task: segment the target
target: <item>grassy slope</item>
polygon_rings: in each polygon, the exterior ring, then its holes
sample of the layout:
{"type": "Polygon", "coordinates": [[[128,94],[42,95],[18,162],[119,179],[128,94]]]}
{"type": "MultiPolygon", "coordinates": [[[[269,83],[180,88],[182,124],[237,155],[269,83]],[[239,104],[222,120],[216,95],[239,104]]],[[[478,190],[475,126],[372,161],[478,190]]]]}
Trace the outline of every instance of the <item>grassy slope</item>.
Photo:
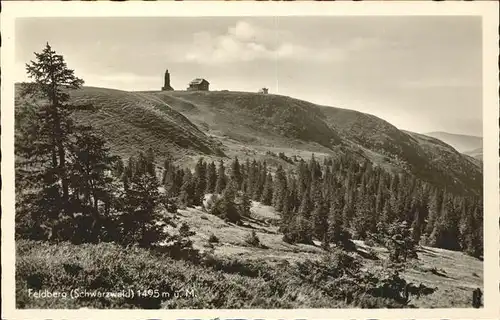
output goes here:
{"type": "Polygon", "coordinates": [[[341,142],[337,133],[320,119],[320,114],[303,105],[297,100],[281,96],[246,93],[242,92],[189,92],[176,91],[172,92],[148,92],[147,95],[153,95],[166,102],[176,110],[184,114],[200,127],[218,136],[227,137],[245,143],[272,146],[300,147],[301,144],[313,145],[317,150],[325,150],[337,145],[341,142]]]}
{"type": "MultiPolygon", "coordinates": [[[[251,217],[246,218],[243,227],[231,224],[197,209],[180,210],[176,218],[177,222],[187,222],[196,235],[192,237],[195,248],[210,252],[217,261],[226,261],[225,267],[210,268],[197,266],[139,249],[123,249],[111,244],[87,245],[76,246],[68,244],[52,245],[21,240],[17,242],[16,276],[17,306],[25,308],[73,308],[85,306],[95,307],[130,308],[138,307],[143,308],[294,308],[357,307],[334,299],[324,294],[320,283],[314,285],[281,270],[282,263],[294,263],[308,259],[321,259],[322,251],[319,245],[291,245],[283,242],[274,222],[278,217],[273,208],[253,202],[251,217]],[[62,291],[74,288],[87,288],[87,290],[116,291],[127,288],[138,289],[150,288],[162,291],[195,287],[198,293],[196,298],[175,299],[164,301],[113,299],[88,300],[35,299],[27,296],[28,282],[33,286],[52,291],[62,291]],[[244,241],[253,229],[265,248],[257,248],[249,245],[244,241]],[[208,237],[214,233],[220,240],[209,249],[208,237]],[[81,268],[75,277],[67,268],[69,264],[81,268]],[[259,277],[259,271],[270,272],[271,282],[259,277]],[[280,295],[276,291],[278,287],[284,289],[280,295]]],[[[412,306],[428,308],[470,307],[472,290],[483,285],[483,264],[478,260],[458,252],[424,247],[419,251],[419,260],[411,262],[403,276],[409,281],[439,289],[433,294],[419,298],[414,297],[411,302],[412,306]]],[[[356,242],[359,250],[354,255],[362,259],[363,268],[372,271],[383,269],[387,253],[383,248],[368,248],[363,242],[356,242]],[[370,249],[376,253],[377,259],[366,255],[370,249]]]]}
{"type": "MultiPolygon", "coordinates": [[[[214,216],[207,214],[197,209],[180,210],[180,220],[188,223],[197,234],[193,238],[196,247],[203,250],[210,234],[214,234],[220,239],[220,243],[216,244],[215,255],[223,257],[235,257],[248,260],[264,260],[275,265],[284,260],[289,262],[320,258],[323,251],[317,242],[315,246],[302,244],[291,245],[282,241],[282,235],[277,230],[277,226],[272,222],[279,218],[273,208],[253,201],[252,208],[252,216],[246,219],[244,227],[227,223],[214,216]],[[260,240],[267,248],[265,249],[252,247],[246,243],[245,239],[252,230],[255,230],[260,240]]],[[[410,263],[410,267],[405,272],[405,278],[418,284],[422,283],[431,287],[439,287],[438,291],[429,296],[412,301],[413,305],[426,308],[453,307],[470,307],[472,292],[477,287],[483,288],[483,263],[477,259],[458,252],[435,248],[422,247],[418,254],[419,260],[410,263]],[[431,272],[432,267],[437,269],[438,274],[431,272]]],[[[374,247],[373,250],[377,253],[379,260],[363,259],[365,267],[370,270],[377,268],[383,268],[383,263],[388,255],[385,248],[374,247]]],[[[359,257],[368,247],[363,242],[355,241],[360,250],[359,257]]]]}
{"type": "MultiPolygon", "coordinates": [[[[95,112],[80,111],[76,115],[77,121],[84,124],[90,124],[105,137],[114,153],[124,156],[128,156],[141,150],[145,151],[150,147],[154,149],[157,156],[161,159],[169,154],[184,155],[196,155],[200,154],[221,155],[220,144],[213,140],[195,126],[184,116],[161,101],[139,93],[108,89],[89,87],[84,87],[78,90],[73,90],[69,92],[73,103],[80,104],[90,104],[97,108],[95,112]]],[[[19,98],[18,103],[23,103],[19,98]]]]}

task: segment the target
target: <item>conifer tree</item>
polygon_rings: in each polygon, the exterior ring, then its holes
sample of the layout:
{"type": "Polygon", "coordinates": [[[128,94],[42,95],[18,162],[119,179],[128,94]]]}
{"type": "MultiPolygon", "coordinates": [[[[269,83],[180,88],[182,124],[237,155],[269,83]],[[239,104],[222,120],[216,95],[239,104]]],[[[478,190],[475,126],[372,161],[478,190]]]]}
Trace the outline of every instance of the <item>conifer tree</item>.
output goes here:
{"type": "Polygon", "coordinates": [[[415,211],[415,216],[413,221],[411,225],[411,236],[415,244],[419,244],[422,234],[423,225],[424,221],[423,220],[421,211],[417,211],[416,213],[415,211]]]}
{"type": "Polygon", "coordinates": [[[374,210],[374,206],[372,205],[371,198],[369,194],[360,194],[359,198],[356,203],[356,209],[354,225],[357,236],[361,239],[366,239],[367,235],[376,231],[377,222],[376,217],[374,210]]]}
{"type": "Polygon", "coordinates": [[[443,193],[436,189],[434,193],[430,198],[430,202],[428,204],[428,217],[426,225],[425,234],[430,235],[431,234],[434,228],[435,223],[439,216],[441,211],[441,207],[442,197],[443,193]]]}
{"type": "Polygon", "coordinates": [[[73,113],[78,110],[94,111],[93,107],[88,105],[78,105],[71,102],[69,92],[82,86],[84,81],[74,75],[74,71],[68,68],[62,55],[57,54],[48,43],[41,53],[35,53],[35,61],[26,64],[27,75],[33,82],[23,83],[21,89],[22,105],[16,109],[16,135],[15,139],[16,165],[16,187],[19,194],[17,205],[17,219],[20,223],[17,229],[25,236],[40,239],[46,239],[80,241],[99,241],[101,227],[95,223],[110,210],[111,185],[107,175],[113,170],[113,160],[103,140],[91,133],[91,128],[75,124],[72,118],[73,113]],[[75,230],[82,227],[93,231],[86,234],[75,230]],[[73,237],[78,233],[79,240],[73,237]]]}
{"type": "Polygon", "coordinates": [[[145,158],[146,162],[146,170],[150,175],[155,176],[156,176],[155,161],[155,156],[154,151],[150,146],[146,152],[145,158]]]}
{"type": "Polygon", "coordinates": [[[257,162],[254,158],[247,168],[247,187],[246,191],[250,198],[253,198],[255,193],[256,183],[258,176],[257,162]]]}
{"type": "Polygon", "coordinates": [[[247,217],[251,215],[251,210],[250,212],[251,206],[251,202],[249,197],[247,193],[245,192],[243,192],[241,197],[241,201],[240,208],[241,206],[240,213],[241,215],[247,217]]]}
{"type": "Polygon", "coordinates": [[[265,183],[263,189],[261,197],[261,202],[266,205],[270,205],[272,204],[273,186],[273,179],[271,173],[268,173],[266,177],[265,183]]]}
{"type": "Polygon", "coordinates": [[[449,194],[445,194],[443,197],[443,204],[441,208],[441,212],[434,225],[434,228],[430,236],[430,239],[433,245],[442,248],[453,250],[459,250],[460,247],[459,242],[459,234],[458,217],[453,204],[453,197],[449,194]]]}
{"type": "Polygon", "coordinates": [[[64,89],[77,89],[83,85],[84,81],[74,75],[74,71],[68,68],[62,55],[58,55],[47,42],[45,49],[40,53],[35,53],[36,61],[32,61],[26,65],[27,75],[35,82],[23,84],[22,96],[36,96],[45,99],[49,103],[38,107],[35,112],[36,116],[31,120],[35,121],[37,132],[32,134],[26,135],[18,146],[23,156],[27,157],[29,165],[37,165],[35,162],[42,157],[43,167],[49,167],[48,172],[54,181],[59,181],[61,186],[60,205],[60,210],[66,210],[69,196],[69,187],[67,161],[67,147],[70,143],[71,135],[76,128],[70,116],[77,107],[69,103],[69,96],[64,89]],[[33,148],[28,147],[28,143],[33,143],[33,148]],[[38,141],[29,141],[29,139],[37,139],[38,141]]]}
{"type": "Polygon", "coordinates": [[[206,188],[205,193],[214,193],[216,188],[217,178],[217,170],[216,166],[214,162],[211,162],[208,166],[207,170],[206,183],[206,188]]]}
{"type": "Polygon", "coordinates": [[[288,205],[287,210],[291,213],[296,212],[300,204],[298,199],[297,190],[297,181],[294,177],[290,175],[287,180],[288,182],[289,180],[289,187],[287,191],[287,199],[288,205]]]}
{"type": "Polygon", "coordinates": [[[217,179],[216,183],[215,192],[218,194],[222,194],[222,192],[226,189],[227,179],[225,171],[225,167],[223,162],[224,161],[220,160],[218,169],[217,174],[217,179]]]}
{"type": "Polygon", "coordinates": [[[384,186],[383,179],[381,179],[379,178],[375,202],[375,212],[381,216],[384,210],[384,186]]]}
{"type": "Polygon", "coordinates": [[[261,201],[262,193],[263,192],[265,183],[267,179],[267,165],[265,161],[263,163],[259,164],[258,169],[258,178],[257,178],[254,190],[254,199],[257,201],[261,201]]]}
{"type": "Polygon", "coordinates": [[[249,158],[246,158],[244,166],[243,175],[243,180],[241,189],[248,195],[252,195],[252,191],[251,180],[250,175],[253,174],[250,161],[249,158]]]}
{"type": "Polygon", "coordinates": [[[180,204],[189,207],[194,205],[195,191],[195,182],[194,177],[190,170],[186,169],[187,170],[184,170],[183,180],[178,200],[179,200],[180,204]]]}
{"type": "Polygon", "coordinates": [[[343,226],[342,211],[342,207],[339,200],[335,199],[331,204],[328,219],[328,226],[329,224],[328,233],[328,237],[329,241],[337,245],[344,243],[349,240],[346,232],[343,226]]]}
{"type": "Polygon", "coordinates": [[[321,241],[327,241],[328,237],[327,238],[329,228],[328,221],[328,210],[327,206],[322,199],[317,203],[313,212],[313,222],[314,234],[317,239],[321,241]]]}
{"type": "Polygon", "coordinates": [[[236,193],[237,193],[236,186],[236,182],[231,181],[223,192],[221,197],[217,200],[211,210],[211,214],[216,215],[230,222],[239,223],[241,217],[238,211],[235,201],[236,193]]]}
{"type": "Polygon", "coordinates": [[[110,155],[109,149],[105,145],[105,141],[95,135],[89,130],[83,130],[75,134],[75,140],[73,144],[68,147],[69,154],[68,158],[69,188],[71,190],[69,202],[75,212],[84,213],[80,217],[76,226],[76,230],[72,230],[69,234],[73,234],[84,242],[93,242],[101,240],[105,230],[101,229],[110,224],[110,208],[114,190],[113,179],[108,173],[112,171],[114,164],[118,158],[110,155]],[[88,217],[85,213],[89,213],[88,217]]]}
{"type": "Polygon", "coordinates": [[[281,211],[282,210],[283,202],[284,202],[286,197],[287,197],[287,180],[286,175],[281,165],[280,165],[277,170],[275,176],[273,191],[272,204],[277,211],[281,211]]]}
{"type": "Polygon", "coordinates": [[[236,184],[237,190],[239,190],[241,189],[242,179],[242,174],[240,169],[241,169],[239,161],[237,157],[235,157],[231,164],[230,180],[233,180],[236,184]]]}
{"type": "Polygon", "coordinates": [[[114,240],[125,245],[132,244],[138,244],[143,247],[149,247],[164,239],[167,235],[164,230],[166,222],[160,211],[161,196],[159,192],[159,182],[154,173],[142,169],[150,167],[151,157],[145,157],[139,160],[143,156],[137,156],[129,159],[125,172],[127,183],[120,192],[116,201],[117,211],[122,213],[116,217],[117,228],[118,232],[114,240]],[[145,163],[139,165],[142,160],[145,163]]]}
{"type": "Polygon", "coordinates": [[[308,219],[311,217],[311,213],[313,209],[313,205],[311,202],[310,196],[309,195],[309,191],[306,189],[302,195],[301,198],[302,199],[298,212],[298,214],[306,219],[308,219]]]}
{"type": "Polygon", "coordinates": [[[194,192],[193,205],[200,205],[206,188],[207,188],[207,168],[206,164],[203,159],[204,158],[199,158],[195,167],[194,178],[193,176],[194,182],[194,192]]]}
{"type": "Polygon", "coordinates": [[[176,167],[171,164],[169,163],[171,162],[166,161],[164,165],[163,184],[167,198],[172,198],[177,197],[180,191],[180,189],[182,181],[178,181],[180,180],[177,176],[178,171],[176,167]]]}

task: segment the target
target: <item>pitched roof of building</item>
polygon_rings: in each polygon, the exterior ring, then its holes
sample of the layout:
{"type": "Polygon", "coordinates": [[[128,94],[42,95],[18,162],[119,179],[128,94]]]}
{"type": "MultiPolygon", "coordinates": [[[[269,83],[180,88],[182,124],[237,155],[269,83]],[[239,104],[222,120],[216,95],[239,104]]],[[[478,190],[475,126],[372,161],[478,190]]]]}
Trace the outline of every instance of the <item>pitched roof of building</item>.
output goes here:
{"type": "Polygon", "coordinates": [[[200,84],[205,81],[206,82],[208,83],[209,82],[205,79],[201,78],[197,78],[193,80],[190,83],[190,85],[196,85],[200,84]]]}

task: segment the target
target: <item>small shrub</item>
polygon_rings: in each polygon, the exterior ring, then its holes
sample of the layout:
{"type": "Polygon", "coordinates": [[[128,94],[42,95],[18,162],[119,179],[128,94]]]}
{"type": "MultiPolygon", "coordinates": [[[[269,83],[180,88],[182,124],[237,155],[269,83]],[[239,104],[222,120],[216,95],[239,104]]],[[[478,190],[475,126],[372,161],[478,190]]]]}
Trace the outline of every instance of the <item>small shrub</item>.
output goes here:
{"type": "Polygon", "coordinates": [[[253,229],[252,232],[246,237],[245,242],[250,245],[256,247],[260,247],[261,245],[260,240],[257,235],[255,231],[253,229]]]}
{"type": "Polygon", "coordinates": [[[213,233],[209,236],[208,241],[210,243],[219,243],[219,238],[215,235],[213,233]]]}
{"type": "Polygon", "coordinates": [[[291,244],[295,244],[295,241],[290,234],[286,233],[285,233],[282,238],[282,240],[286,243],[291,244]]]}
{"type": "Polygon", "coordinates": [[[364,242],[365,245],[370,247],[374,247],[376,245],[374,240],[370,238],[367,238],[364,242]]]}
{"type": "Polygon", "coordinates": [[[225,195],[218,199],[214,204],[210,211],[211,214],[219,217],[229,222],[233,223],[237,223],[237,224],[241,222],[241,217],[239,213],[236,205],[229,195],[225,195]]]}
{"type": "Polygon", "coordinates": [[[213,249],[215,248],[213,244],[214,243],[209,242],[203,245],[204,247],[209,249],[213,249]]]}
{"type": "Polygon", "coordinates": [[[369,246],[366,250],[368,255],[370,259],[377,260],[379,259],[377,252],[374,248],[370,247],[369,246]]]}

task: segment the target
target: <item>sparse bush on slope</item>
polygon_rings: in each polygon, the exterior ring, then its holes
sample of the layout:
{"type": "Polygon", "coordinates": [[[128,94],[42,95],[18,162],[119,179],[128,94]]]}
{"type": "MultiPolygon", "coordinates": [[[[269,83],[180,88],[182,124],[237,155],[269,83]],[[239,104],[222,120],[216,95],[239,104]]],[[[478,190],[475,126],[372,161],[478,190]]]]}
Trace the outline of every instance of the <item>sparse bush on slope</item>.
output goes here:
{"type": "Polygon", "coordinates": [[[319,262],[306,262],[300,265],[293,265],[285,262],[273,267],[262,261],[239,261],[232,259],[209,258],[199,265],[173,259],[164,254],[132,246],[126,249],[110,243],[74,245],[63,243],[56,245],[40,242],[21,240],[16,243],[16,307],[21,308],[136,308],[147,309],[170,308],[210,309],[239,308],[328,308],[366,306],[370,307],[404,307],[406,302],[393,297],[389,291],[379,290],[375,293],[376,288],[384,287],[384,283],[394,283],[376,275],[360,272],[354,260],[342,253],[335,253],[319,262]],[[116,293],[134,291],[134,296],[108,297],[97,298],[80,296],[75,299],[51,298],[35,298],[31,293],[46,290],[52,292],[68,293],[73,289],[78,289],[81,294],[85,290],[90,294],[116,293]],[[148,294],[147,289],[153,289],[148,294]]]}
{"type": "Polygon", "coordinates": [[[257,235],[255,231],[256,230],[252,230],[247,236],[245,239],[245,242],[250,245],[256,247],[262,246],[261,245],[260,240],[257,235]]]}

